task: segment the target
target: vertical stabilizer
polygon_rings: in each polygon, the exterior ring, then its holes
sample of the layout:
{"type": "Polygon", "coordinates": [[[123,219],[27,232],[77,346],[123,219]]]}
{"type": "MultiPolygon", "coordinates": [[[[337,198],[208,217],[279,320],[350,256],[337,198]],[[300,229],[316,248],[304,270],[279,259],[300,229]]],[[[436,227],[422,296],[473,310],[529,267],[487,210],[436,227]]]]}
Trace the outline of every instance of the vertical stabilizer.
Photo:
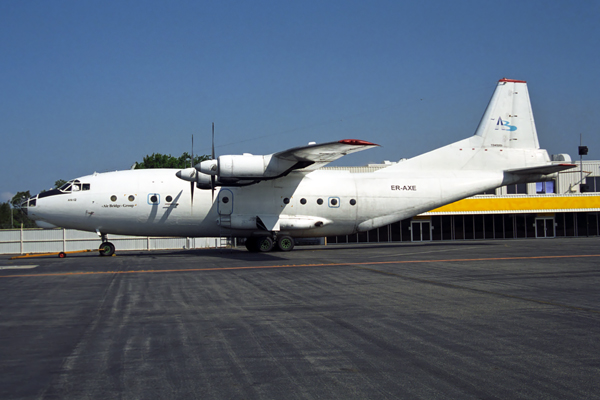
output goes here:
{"type": "Polygon", "coordinates": [[[508,79],[504,78],[500,80],[476,131],[475,135],[483,138],[483,147],[496,147],[530,149],[539,149],[539,144],[526,81],[508,79]]]}

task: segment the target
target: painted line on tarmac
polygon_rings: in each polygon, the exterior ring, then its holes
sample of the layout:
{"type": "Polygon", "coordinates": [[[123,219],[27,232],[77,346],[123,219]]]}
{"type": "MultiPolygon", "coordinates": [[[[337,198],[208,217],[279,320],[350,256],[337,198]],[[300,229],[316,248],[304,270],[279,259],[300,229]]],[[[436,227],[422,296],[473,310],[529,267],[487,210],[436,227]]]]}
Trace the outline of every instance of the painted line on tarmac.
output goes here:
{"type": "Polygon", "coordinates": [[[403,260],[368,262],[352,262],[330,263],[299,264],[251,266],[231,267],[201,268],[179,269],[145,270],[117,271],[100,271],[78,272],[50,273],[19,275],[0,275],[0,278],[31,277],[70,276],[93,275],[120,274],[155,273],[180,272],[202,272],[219,271],[250,270],[284,268],[328,267],[339,266],[351,266],[405,264],[424,263],[461,262],[490,261],[523,260],[547,259],[583,258],[596,257],[600,257],[600,254],[592,254],[590,255],[566,255],[544,256],[501,257],[485,258],[459,259],[419,260],[403,260]]]}
{"type": "Polygon", "coordinates": [[[38,267],[38,265],[13,265],[9,266],[0,266],[0,270],[7,270],[26,269],[32,269],[38,267]]]}

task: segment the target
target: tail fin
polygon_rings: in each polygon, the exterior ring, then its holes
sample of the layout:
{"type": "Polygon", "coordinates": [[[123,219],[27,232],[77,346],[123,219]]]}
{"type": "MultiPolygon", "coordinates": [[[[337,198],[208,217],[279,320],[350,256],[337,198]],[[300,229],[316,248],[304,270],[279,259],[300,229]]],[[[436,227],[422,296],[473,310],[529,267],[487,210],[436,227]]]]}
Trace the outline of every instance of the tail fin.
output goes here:
{"type": "Polygon", "coordinates": [[[498,83],[490,101],[476,130],[475,134],[467,138],[388,167],[392,169],[435,170],[487,170],[506,171],[552,164],[546,150],[540,149],[526,82],[518,80],[506,79],[501,79],[498,83]]]}
{"type": "Polygon", "coordinates": [[[476,131],[475,135],[483,138],[482,147],[496,147],[530,149],[539,149],[539,144],[526,81],[508,79],[504,78],[500,80],[476,131]]]}

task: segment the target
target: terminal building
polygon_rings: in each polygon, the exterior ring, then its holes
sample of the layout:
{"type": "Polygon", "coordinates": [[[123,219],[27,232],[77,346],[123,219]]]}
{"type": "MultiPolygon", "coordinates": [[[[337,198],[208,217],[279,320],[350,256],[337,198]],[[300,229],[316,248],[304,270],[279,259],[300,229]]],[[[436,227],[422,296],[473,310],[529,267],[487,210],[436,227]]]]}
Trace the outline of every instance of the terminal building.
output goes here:
{"type": "MultiPolygon", "coordinates": [[[[327,244],[366,242],[402,242],[411,241],[499,239],[571,237],[600,236],[600,161],[576,162],[577,167],[559,173],[557,177],[551,181],[504,186],[475,196],[458,201],[405,220],[365,232],[349,235],[326,237],[327,244]]],[[[337,169],[347,169],[353,172],[368,172],[385,167],[387,164],[371,164],[365,167],[329,167],[337,169]]],[[[561,154],[553,156],[554,161],[571,162],[570,156],[561,154]]]]}

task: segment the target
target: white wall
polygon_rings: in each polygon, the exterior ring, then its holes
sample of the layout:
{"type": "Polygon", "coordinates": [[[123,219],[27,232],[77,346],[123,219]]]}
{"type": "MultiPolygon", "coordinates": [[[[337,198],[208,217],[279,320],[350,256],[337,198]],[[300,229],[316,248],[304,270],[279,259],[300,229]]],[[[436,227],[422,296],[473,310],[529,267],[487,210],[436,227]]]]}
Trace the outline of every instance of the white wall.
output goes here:
{"type": "MultiPolygon", "coordinates": [[[[25,229],[21,230],[0,230],[0,254],[21,254],[28,253],[63,252],[92,249],[97,249],[101,243],[100,237],[94,233],[65,229],[25,229]]],[[[109,241],[114,244],[117,250],[138,250],[191,249],[224,247],[226,243],[225,238],[189,238],[167,237],[149,237],[109,235],[109,241]]]]}

